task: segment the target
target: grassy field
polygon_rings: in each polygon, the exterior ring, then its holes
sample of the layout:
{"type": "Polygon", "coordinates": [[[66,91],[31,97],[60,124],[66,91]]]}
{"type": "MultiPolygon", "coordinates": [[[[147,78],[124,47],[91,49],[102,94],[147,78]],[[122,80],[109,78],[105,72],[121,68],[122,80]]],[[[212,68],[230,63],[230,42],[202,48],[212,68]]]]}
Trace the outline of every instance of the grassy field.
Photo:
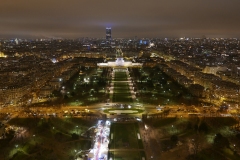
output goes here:
{"type": "Polygon", "coordinates": [[[115,72],[115,76],[114,80],[117,81],[126,81],[127,79],[127,74],[124,72],[115,72]]]}
{"type": "Polygon", "coordinates": [[[109,159],[110,157],[114,160],[139,160],[143,158],[143,156],[146,160],[146,156],[144,151],[138,150],[140,151],[134,150],[130,150],[132,149],[141,149],[145,148],[143,146],[142,139],[138,139],[138,138],[137,134],[140,133],[139,130],[138,124],[136,123],[112,123],[110,133],[110,140],[109,149],[120,149],[120,151],[110,151],[108,154],[109,159]],[[129,150],[125,151],[121,151],[121,149],[129,149],[129,150]],[[112,134],[112,138],[111,140],[111,136],[112,134]]]}
{"type": "Polygon", "coordinates": [[[137,136],[137,133],[139,133],[138,124],[136,123],[113,123],[111,126],[111,135],[113,135],[113,139],[111,139],[110,144],[110,149],[125,149],[129,148],[142,149],[143,147],[142,141],[141,139],[139,140],[137,136]]]}
{"type": "Polygon", "coordinates": [[[133,110],[138,112],[130,113],[123,113],[126,114],[131,114],[142,113],[144,110],[133,108],[128,109],[124,108],[120,108],[116,109],[106,109],[105,108],[104,113],[112,113],[108,111],[122,110],[133,110]]]}
{"type": "Polygon", "coordinates": [[[132,99],[128,83],[127,82],[127,74],[124,72],[115,72],[114,87],[113,98],[113,102],[131,103],[132,101],[132,99]]]}
{"type": "Polygon", "coordinates": [[[117,151],[112,152],[114,151],[110,152],[109,151],[109,155],[108,157],[112,158],[114,160],[142,160],[143,156],[146,160],[146,156],[144,151],[133,151],[129,152],[117,151]]]}

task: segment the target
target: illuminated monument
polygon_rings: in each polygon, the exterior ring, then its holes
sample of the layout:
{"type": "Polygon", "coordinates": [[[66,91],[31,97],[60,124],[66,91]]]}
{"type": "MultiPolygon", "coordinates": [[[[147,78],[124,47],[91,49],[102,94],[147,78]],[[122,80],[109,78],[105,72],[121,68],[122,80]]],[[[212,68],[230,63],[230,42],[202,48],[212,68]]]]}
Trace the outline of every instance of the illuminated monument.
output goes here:
{"type": "Polygon", "coordinates": [[[116,48],[116,61],[110,61],[106,63],[98,63],[97,66],[101,68],[104,67],[119,68],[126,68],[131,67],[140,68],[142,67],[142,63],[133,63],[130,61],[124,61],[123,54],[122,50],[120,48],[116,48]]]}
{"type": "Polygon", "coordinates": [[[124,66],[123,54],[122,50],[117,48],[116,51],[116,62],[115,62],[117,66],[124,66]]]}

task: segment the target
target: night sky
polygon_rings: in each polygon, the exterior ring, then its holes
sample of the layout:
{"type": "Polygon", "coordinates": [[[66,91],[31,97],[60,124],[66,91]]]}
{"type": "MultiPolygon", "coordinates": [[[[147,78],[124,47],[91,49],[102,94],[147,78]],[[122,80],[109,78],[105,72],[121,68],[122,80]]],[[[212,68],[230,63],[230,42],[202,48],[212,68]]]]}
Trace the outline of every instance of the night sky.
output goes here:
{"type": "Polygon", "coordinates": [[[240,0],[153,0],[0,0],[0,38],[50,38],[65,38],[94,37],[101,38],[105,37],[105,27],[112,27],[112,37],[115,38],[147,37],[200,37],[204,35],[208,37],[240,37],[240,0]]]}

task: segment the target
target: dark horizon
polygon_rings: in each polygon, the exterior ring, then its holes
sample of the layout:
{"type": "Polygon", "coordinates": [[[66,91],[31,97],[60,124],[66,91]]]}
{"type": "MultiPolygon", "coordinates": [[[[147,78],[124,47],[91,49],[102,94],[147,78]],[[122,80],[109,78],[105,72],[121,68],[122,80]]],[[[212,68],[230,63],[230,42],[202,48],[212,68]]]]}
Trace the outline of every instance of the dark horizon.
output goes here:
{"type": "Polygon", "coordinates": [[[84,37],[105,38],[105,27],[112,27],[112,38],[132,38],[136,36],[139,38],[162,38],[167,37],[171,38],[178,37],[195,37],[199,38],[204,36],[212,38],[240,38],[240,20],[239,22],[240,13],[238,8],[240,1],[234,0],[230,2],[223,0],[218,0],[206,1],[208,0],[194,1],[185,0],[179,1],[168,1],[158,0],[146,1],[142,0],[118,1],[112,1],[108,0],[96,1],[92,0],[86,1],[68,0],[70,1],[58,1],[54,0],[50,1],[45,0],[39,1],[29,1],[25,0],[19,1],[8,1],[4,0],[0,6],[0,38],[75,38],[84,37]]]}

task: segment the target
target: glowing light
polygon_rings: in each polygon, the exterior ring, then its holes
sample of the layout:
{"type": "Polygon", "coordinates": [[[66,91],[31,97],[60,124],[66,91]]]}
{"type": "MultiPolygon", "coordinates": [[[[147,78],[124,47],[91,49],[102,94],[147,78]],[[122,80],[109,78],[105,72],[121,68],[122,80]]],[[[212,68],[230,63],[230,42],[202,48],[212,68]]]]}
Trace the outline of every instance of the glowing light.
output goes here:
{"type": "Polygon", "coordinates": [[[145,129],[148,130],[148,126],[146,125],[145,124],[145,129]]]}
{"type": "Polygon", "coordinates": [[[111,122],[107,120],[106,123],[106,125],[111,125],[111,122]]]}
{"type": "Polygon", "coordinates": [[[54,58],[50,60],[53,62],[51,63],[56,63],[58,61],[54,58]]]}

